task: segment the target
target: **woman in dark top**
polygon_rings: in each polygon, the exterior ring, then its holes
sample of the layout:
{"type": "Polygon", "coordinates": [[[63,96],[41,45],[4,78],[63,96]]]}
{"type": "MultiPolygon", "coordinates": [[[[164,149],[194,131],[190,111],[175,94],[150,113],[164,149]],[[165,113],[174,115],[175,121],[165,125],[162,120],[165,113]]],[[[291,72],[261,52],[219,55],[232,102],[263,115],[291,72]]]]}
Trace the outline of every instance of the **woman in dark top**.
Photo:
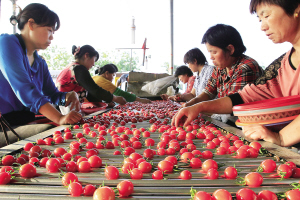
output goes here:
{"type": "Polygon", "coordinates": [[[90,45],[85,45],[81,47],[76,47],[75,44],[72,48],[72,53],[75,57],[75,61],[71,62],[59,75],[56,81],[56,85],[61,92],[74,91],[78,94],[81,104],[86,98],[90,101],[95,102],[100,102],[103,100],[109,103],[113,101],[122,105],[126,103],[126,100],[122,97],[113,95],[109,92],[98,86],[93,80],[89,72],[89,71],[94,65],[97,60],[98,60],[99,56],[98,52],[90,45]]]}

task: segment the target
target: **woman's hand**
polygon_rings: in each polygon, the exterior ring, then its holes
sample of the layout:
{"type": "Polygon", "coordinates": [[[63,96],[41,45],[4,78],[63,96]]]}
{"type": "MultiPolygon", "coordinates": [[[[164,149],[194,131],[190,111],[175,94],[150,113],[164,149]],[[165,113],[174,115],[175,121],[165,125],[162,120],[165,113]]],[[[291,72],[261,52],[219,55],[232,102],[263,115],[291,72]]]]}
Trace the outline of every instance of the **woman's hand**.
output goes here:
{"type": "Polygon", "coordinates": [[[137,96],[136,101],[138,101],[142,103],[151,103],[152,101],[148,99],[144,98],[140,98],[138,97],[137,96]]]}
{"type": "Polygon", "coordinates": [[[181,109],[173,116],[171,125],[174,126],[174,124],[177,128],[179,126],[183,126],[185,127],[189,125],[192,121],[193,120],[197,117],[199,113],[194,107],[195,106],[190,106],[192,107],[186,107],[181,109]]]}
{"type": "Polygon", "coordinates": [[[66,95],[66,102],[65,107],[69,106],[71,104],[70,110],[73,110],[75,108],[76,111],[79,111],[80,109],[80,104],[78,96],[76,92],[72,91],[73,92],[68,92],[66,95]]]}
{"type": "Polygon", "coordinates": [[[73,110],[71,111],[66,115],[62,115],[59,120],[59,124],[61,125],[66,124],[75,124],[79,122],[81,120],[82,116],[81,114],[73,110]]]}
{"type": "Polygon", "coordinates": [[[107,107],[109,108],[113,108],[115,105],[115,103],[114,102],[110,102],[110,104],[109,102],[107,107]]]}
{"type": "Polygon", "coordinates": [[[167,98],[173,101],[181,101],[181,94],[177,94],[173,96],[170,96],[167,98]]]}
{"type": "Polygon", "coordinates": [[[169,96],[170,95],[164,94],[162,94],[161,97],[163,100],[167,100],[169,96]]]}
{"type": "Polygon", "coordinates": [[[115,96],[114,94],[113,98],[112,102],[113,101],[121,105],[123,105],[127,103],[127,102],[124,97],[120,96],[115,96]]]}
{"type": "Polygon", "coordinates": [[[274,132],[271,131],[264,126],[259,124],[254,124],[252,125],[244,126],[243,128],[243,132],[247,138],[249,138],[255,140],[263,140],[276,144],[280,146],[281,144],[280,138],[278,133],[274,132]]]}

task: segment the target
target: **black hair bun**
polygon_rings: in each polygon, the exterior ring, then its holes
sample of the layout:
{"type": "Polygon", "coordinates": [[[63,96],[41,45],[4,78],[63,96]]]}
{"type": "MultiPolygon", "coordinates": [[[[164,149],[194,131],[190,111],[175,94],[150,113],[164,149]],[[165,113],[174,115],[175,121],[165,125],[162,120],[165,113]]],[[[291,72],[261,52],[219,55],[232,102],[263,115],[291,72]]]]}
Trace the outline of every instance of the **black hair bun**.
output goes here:
{"type": "Polygon", "coordinates": [[[17,17],[18,16],[12,15],[10,18],[10,23],[15,26],[15,24],[16,26],[18,22],[17,17]]]}
{"type": "Polygon", "coordinates": [[[76,49],[78,48],[76,47],[78,46],[74,45],[72,47],[72,54],[74,54],[76,49]]]}

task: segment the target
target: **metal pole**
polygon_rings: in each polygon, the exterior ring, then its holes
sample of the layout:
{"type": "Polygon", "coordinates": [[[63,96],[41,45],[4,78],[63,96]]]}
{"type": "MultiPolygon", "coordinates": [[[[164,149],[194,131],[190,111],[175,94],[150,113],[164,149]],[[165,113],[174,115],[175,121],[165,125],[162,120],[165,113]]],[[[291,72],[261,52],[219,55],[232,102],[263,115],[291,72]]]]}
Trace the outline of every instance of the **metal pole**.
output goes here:
{"type": "Polygon", "coordinates": [[[131,53],[130,66],[130,72],[131,70],[132,66],[131,68],[132,64],[132,50],[131,48],[131,53]]]}
{"type": "Polygon", "coordinates": [[[173,0],[170,0],[170,11],[171,27],[171,32],[170,30],[171,34],[171,54],[170,69],[170,74],[173,75],[173,59],[174,61],[173,52],[173,48],[174,44],[173,37],[173,0]]]}
{"type": "MultiPolygon", "coordinates": [[[[16,16],[16,1],[18,0],[11,0],[13,5],[13,16],[16,16]]],[[[13,25],[13,34],[17,33],[16,32],[16,25],[13,25]]]]}

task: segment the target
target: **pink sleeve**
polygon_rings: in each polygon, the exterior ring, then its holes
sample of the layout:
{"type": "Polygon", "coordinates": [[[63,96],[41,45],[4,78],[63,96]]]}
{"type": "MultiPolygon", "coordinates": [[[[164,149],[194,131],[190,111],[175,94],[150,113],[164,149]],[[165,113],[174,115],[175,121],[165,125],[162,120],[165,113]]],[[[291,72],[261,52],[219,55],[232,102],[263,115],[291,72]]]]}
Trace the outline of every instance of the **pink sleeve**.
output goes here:
{"type": "Polygon", "coordinates": [[[254,102],[252,101],[257,101],[285,96],[289,95],[283,95],[285,91],[284,90],[290,91],[292,89],[287,86],[285,86],[286,82],[291,82],[288,80],[293,78],[292,77],[287,70],[292,68],[289,66],[285,66],[289,64],[288,57],[289,53],[283,55],[271,63],[265,70],[263,75],[257,79],[254,83],[246,85],[243,89],[238,92],[245,103],[254,102]]]}
{"type": "Polygon", "coordinates": [[[187,84],[187,88],[184,94],[191,93],[192,90],[194,85],[195,79],[197,77],[193,76],[191,77],[190,77],[187,84]]]}

